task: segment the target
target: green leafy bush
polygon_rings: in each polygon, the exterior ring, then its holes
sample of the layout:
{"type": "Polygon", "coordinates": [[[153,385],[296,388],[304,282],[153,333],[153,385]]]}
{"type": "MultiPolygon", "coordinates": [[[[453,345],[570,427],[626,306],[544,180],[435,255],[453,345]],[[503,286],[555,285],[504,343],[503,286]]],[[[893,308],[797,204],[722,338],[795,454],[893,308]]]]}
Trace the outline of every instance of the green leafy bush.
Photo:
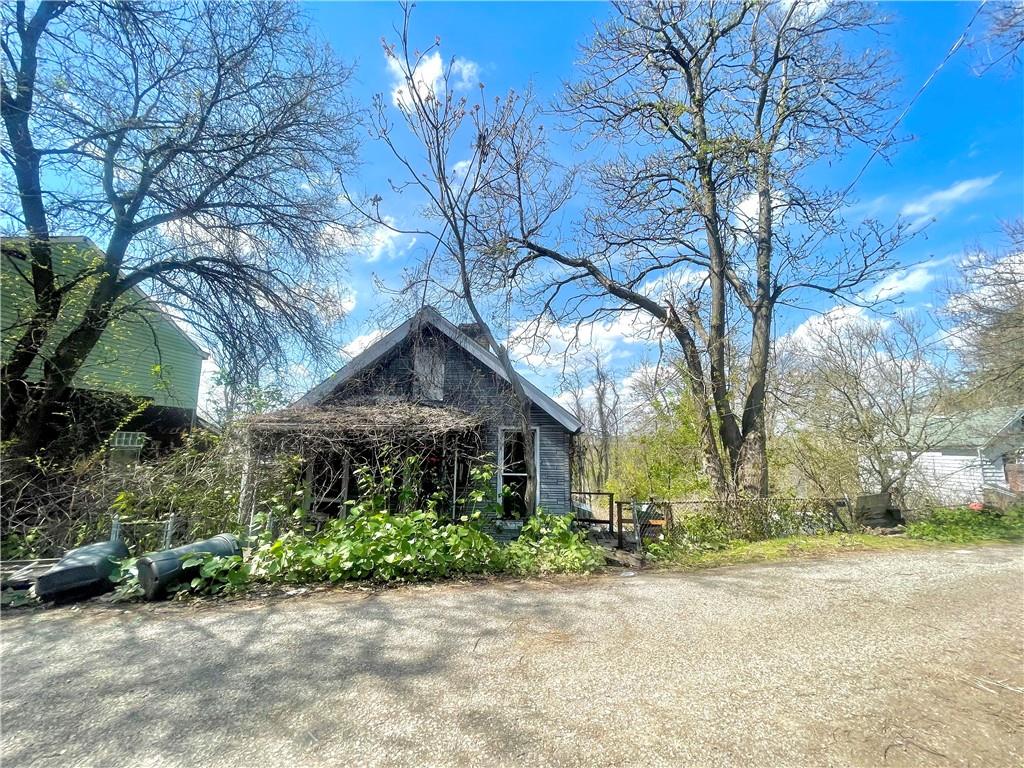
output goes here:
{"type": "Polygon", "coordinates": [[[199,571],[191,580],[179,584],[175,590],[176,594],[210,595],[220,595],[238,591],[247,586],[250,580],[249,564],[239,555],[223,556],[216,556],[209,553],[196,553],[184,559],[182,564],[185,568],[199,566],[199,571]]]}
{"type": "Polygon", "coordinates": [[[7,560],[15,560],[32,559],[44,556],[45,548],[42,538],[42,533],[38,527],[25,529],[24,533],[12,532],[0,539],[0,559],[7,560]]]}
{"type": "Polygon", "coordinates": [[[479,515],[468,516],[457,523],[441,523],[433,510],[419,510],[402,516],[374,510],[374,500],[355,505],[347,518],[330,521],[323,532],[313,537],[291,532],[261,546],[253,556],[252,573],[255,578],[294,583],[339,582],[361,580],[385,582],[436,579],[461,575],[508,572],[517,575],[590,572],[604,564],[601,549],[588,543],[584,533],[572,530],[572,518],[539,512],[525,522],[520,538],[503,548],[481,528],[479,515]]]}
{"type": "Polygon", "coordinates": [[[604,564],[602,549],[587,542],[586,533],[572,529],[572,517],[548,514],[539,510],[536,514],[527,519],[522,528],[520,537],[505,547],[501,554],[501,567],[504,571],[519,575],[557,573],[584,573],[592,571],[604,564]]]}
{"type": "Polygon", "coordinates": [[[909,524],[906,532],[908,537],[928,540],[961,543],[984,540],[1014,540],[1024,538],[1024,507],[1018,506],[1002,513],[986,510],[975,511],[966,507],[946,508],[937,509],[925,519],[909,524]]]}
{"type": "Polygon", "coordinates": [[[708,513],[699,512],[678,517],[663,537],[651,543],[648,547],[648,554],[655,560],[674,560],[680,552],[693,553],[719,550],[727,547],[730,539],[728,526],[718,517],[708,513]]]}
{"type": "Polygon", "coordinates": [[[440,578],[461,574],[490,572],[494,570],[499,546],[492,538],[479,529],[475,521],[441,524],[433,511],[417,511],[403,516],[360,508],[357,504],[346,519],[331,520],[321,533],[312,537],[294,532],[287,532],[275,540],[259,547],[253,557],[252,571],[255,576],[269,580],[297,583],[349,581],[353,580],[406,581],[440,578]]]}
{"type": "Polygon", "coordinates": [[[291,583],[338,582],[357,580],[392,581],[412,581],[495,571],[498,561],[499,545],[480,528],[480,514],[466,515],[459,523],[442,522],[438,510],[446,497],[441,492],[420,499],[418,482],[402,482],[402,478],[417,477],[421,469],[415,456],[399,462],[355,469],[359,501],[349,501],[346,516],[328,521],[321,532],[312,532],[300,525],[258,546],[253,556],[252,571],[254,577],[291,583]],[[406,512],[398,514],[391,511],[392,507],[406,512]]]}
{"type": "Polygon", "coordinates": [[[131,600],[142,596],[143,590],[138,578],[137,557],[130,557],[119,561],[115,561],[115,566],[108,578],[115,584],[115,590],[114,597],[115,601],[131,600]]]}
{"type": "MultiPolygon", "coordinates": [[[[266,530],[252,545],[246,557],[190,556],[182,565],[198,568],[198,573],[176,591],[180,594],[221,595],[240,590],[253,582],[301,584],[359,581],[404,582],[448,578],[461,575],[509,572],[519,575],[560,572],[585,573],[604,564],[601,549],[588,543],[584,533],[573,530],[571,518],[539,513],[525,522],[520,539],[504,548],[484,530],[482,508],[491,512],[493,468],[485,464],[475,468],[469,492],[455,503],[475,511],[452,523],[447,520],[448,499],[441,492],[423,497],[420,484],[407,482],[418,471],[414,458],[391,464],[356,468],[359,500],[347,502],[346,516],[330,520],[319,531],[285,498],[277,499],[273,511],[276,518],[290,523],[278,536],[266,530]]],[[[113,578],[118,585],[118,597],[128,599],[141,593],[133,558],[122,562],[113,578]]]]}

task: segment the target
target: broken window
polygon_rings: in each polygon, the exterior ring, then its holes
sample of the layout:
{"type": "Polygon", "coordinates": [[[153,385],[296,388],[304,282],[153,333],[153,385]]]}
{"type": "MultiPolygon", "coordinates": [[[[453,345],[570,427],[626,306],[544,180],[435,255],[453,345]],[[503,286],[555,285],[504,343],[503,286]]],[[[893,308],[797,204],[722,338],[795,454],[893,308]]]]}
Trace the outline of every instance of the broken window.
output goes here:
{"type": "MultiPolygon", "coordinates": [[[[501,432],[501,451],[500,498],[502,502],[503,514],[504,519],[522,519],[534,510],[526,509],[527,468],[525,458],[525,444],[522,430],[504,429],[501,432]]],[[[533,431],[534,465],[539,465],[538,456],[539,432],[535,427],[533,431]]],[[[535,499],[539,494],[539,481],[535,490],[535,499]]]]}

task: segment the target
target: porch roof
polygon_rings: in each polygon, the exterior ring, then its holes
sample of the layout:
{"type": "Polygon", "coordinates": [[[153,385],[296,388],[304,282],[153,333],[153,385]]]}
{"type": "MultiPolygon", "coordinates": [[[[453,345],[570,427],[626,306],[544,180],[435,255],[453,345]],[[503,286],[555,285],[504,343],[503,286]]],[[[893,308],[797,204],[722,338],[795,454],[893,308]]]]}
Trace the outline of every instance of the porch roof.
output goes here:
{"type": "Polygon", "coordinates": [[[295,406],[251,417],[247,421],[247,426],[253,431],[264,434],[293,434],[334,436],[379,436],[387,433],[414,436],[424,436],[473,430],[482,423],[482,418],[451,407],[426,405],[402,400],[389,400],[379,402],[355,404],[344,403],[330,406],[295,406]]]}

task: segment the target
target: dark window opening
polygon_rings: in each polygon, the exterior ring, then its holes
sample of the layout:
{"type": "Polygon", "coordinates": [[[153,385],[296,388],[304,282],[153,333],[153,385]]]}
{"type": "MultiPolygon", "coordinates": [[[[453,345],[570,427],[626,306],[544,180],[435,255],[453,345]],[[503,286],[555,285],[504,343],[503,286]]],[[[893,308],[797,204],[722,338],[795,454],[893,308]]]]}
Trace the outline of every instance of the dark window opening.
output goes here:
{"type": "MultiPolygon", "coordinates": [[[[523,434],[521,430],[502,430],[501,441],[501,452],[500,497],[502,505],[502,515],[504,519],[522,519],[532,512],[526,505],[527,471],[523,434]]],[[[539,438],[538,430],[533,429],[535,466],[539,463],[536,461],[539,438]]],[[[535,491],[535,498],[539,491],[539,483],[535,491]]]]}

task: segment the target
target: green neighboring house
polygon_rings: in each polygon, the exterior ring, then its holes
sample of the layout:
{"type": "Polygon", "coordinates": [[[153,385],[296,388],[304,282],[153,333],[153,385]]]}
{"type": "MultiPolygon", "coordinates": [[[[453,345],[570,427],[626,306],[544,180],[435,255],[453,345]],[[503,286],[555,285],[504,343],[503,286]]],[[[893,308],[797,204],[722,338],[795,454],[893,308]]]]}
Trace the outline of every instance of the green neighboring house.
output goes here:
{"type": "MultiPolygon", "coordinates": [[[[112,321],[74,379],[75,392],[123,394],[148,401],[150,405],[141,416],[124,428],[135,433],[135,437],[115,436],[115,442],[138,441],[138,432],[160,441],[171,440],[195,423],[202,363],[208,356],[172,318],[141,291],[133,289],[123,297],[121,306],[132,311],[112,321]]],[[[23,324],[35,307],[25,239],[5,239],[0,267],[0,331],[2,335],[2,353],[5,360],[23,329],[23,324]]],[[[92,261],[103,258],[103,252],[86,237],[55,237],[53,252],[57,279],[62,285],[87,273],[92,261]]],[[[88,284],[97,278],[86,277],[79,288],[72,289],[65,300],[57,326],[49,336],[43,355],[53,350],[71,326],[74,317],[84,311],[88,284]]],[[[42,367],[37,363],[29,375],[39,379],[42,367]]]]}

